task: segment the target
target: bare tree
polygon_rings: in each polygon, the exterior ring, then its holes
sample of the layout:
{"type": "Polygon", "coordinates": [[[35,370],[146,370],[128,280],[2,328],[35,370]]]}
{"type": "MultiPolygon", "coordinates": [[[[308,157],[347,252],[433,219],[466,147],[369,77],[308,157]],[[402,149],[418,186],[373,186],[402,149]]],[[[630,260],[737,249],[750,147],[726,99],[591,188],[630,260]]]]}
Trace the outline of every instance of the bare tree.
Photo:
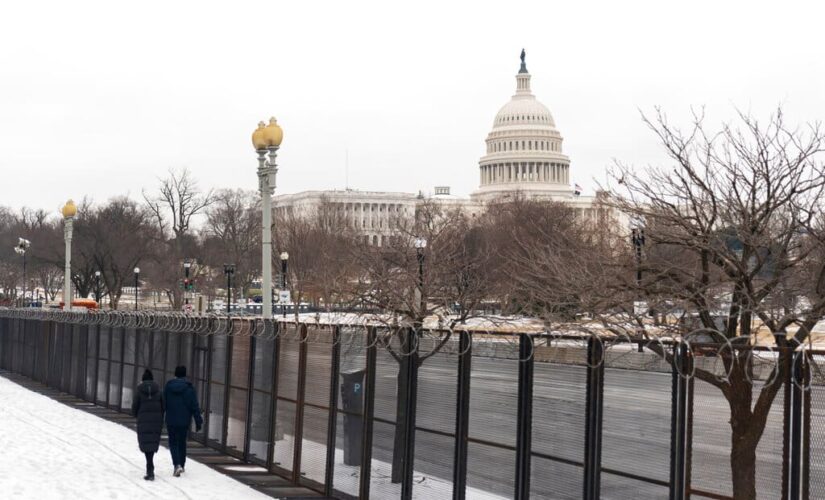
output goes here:
{"type": "MultiPolygon", "coordinates": [[[[321,305],[328,310],[346,300],[347,285],[351,277],[350,252],[356,238],[354,229],[349,226],[339,206],[325,199],[313,210],[303,213],[290,212],[277,214],[273,225],[273,243],[276,250],[273,256],[274,269],[280,269],[281,264],[279,254],[285,251],[289,254],[286,283],[292,294],[292,301],[298,305],[307,300],[317,307],[321,305]]],[[[300,308],[295,307],[296,317],[300,308]]]]}
{"type": "Polygon", "coordinates": [[[235,263],[235,284],[243,290],[248,290],[252,282],[260,276],[261,220],[260,206],[255,191],[227,190],[219,190],[214,196],[214,202],[206,210],[206,222],[203,232],[204,245],[209,247],[207,264],[216,269],[220,269],[223,263],[235,263]]]}
{"type": "Polygon", "coordinates": [[[147,210],[129,198],[120,197],[112,199],[92,212],[89,217],[87,225],[82,228],[82,236],[93,242],[93,256],[96,269],[101,270],[102,280],[109,295],[111,309],[117,309],[122,293],[122,287],[132,285],[133,268],[149,258],[153,241],[157,240],[156,230],[151,223],[151,215],[147,210]]]}
{"type": "MultiPolygon", "coordinates": [[[[605,287],[617,301],[599,311],[606,325],[615,330],[629,329],[646,334],[687,335],[691,329],[684,322],[651,322],[626,305],[628,299],[644,299],[650,308],[668,311],[681,310],[682,319],[690,319],[711,336],[743,345],[756,342],[759,332],[769,333],[759,339],[781,348],[794,346],[808,339],[815,324],[825,317],[825,229],[821,215],[825,173],[820,158],[824,138],[817,124],[800,130],[787,128],[780,109],[764,123],[740,113],[740,129],[725,124],[719,132],[708,132],[699,114],[687,133],[671,126],[659,110],[654,120],[644,120],[660,140],[671,161],[668,167],[637,169],[617,163],[611,178],[617,182],[614,207],[645,223],[645,257],[641,264],[625,257],[616,261],[617,268],[625,267],[624,279],[615,274],[611,286],[605,287]],[[636,265],[642,274],[642,280],[632,279],[636,265]],[[632,326],[620,318],[633,317],[632,326]],[[625,315],[614,314],[623,308],[625,315]]],[[[776,396],[787,377],[789,350],[783,349],[766,382],[755,389],[752,374],[754,360],[746,348],[720,354],[727,377],[697,367],[696,378],[717,388],[730,404],[731,466],[734,499],[756,498],[756,450],[776,396]]]]}
{"type": "Polygon", "coordinates": [[[203,193],[187,168],[178,170],[170,168],[168,177],[161,179],[157,193],[153,195],[144,192],[143,197],[160,236],[156,242],[157,249],[152,268],[152,275],[155,287],[165,292],[175,310],[182,308],[183,290],[178,286],[182,275],[182,264],[184,259],[191,258],[197,251],[197,240],[192,230],[193,218],[203,213],[214,201],[213,190],[203,193]]]}
{"type": "Polygon", "coordinates": [[[452,337],[452,328],[479,312],[477,305],[490,294],[487,282],[493,264],[491,248],[484,232],[472,224],[467,215],[458,207],[446,206],[435,200],[425,200],[418,204],[414,218],[399,217],[391,222],[391,233],[383,246],[374,246],[362,241],[353,247],[354,272],[350,295],[361,304],[380,313],[376,318],[386,321],[386,333],[378,338],[381,344],[398,364],[395,441],[393,455],[392,482],[401,482],[406,448],[405,421],[411,414],[409,390],[411,379],[426,360],[440,351],[452,337]],[[442,329],[432,331],[433,344],[426,354],[420,354],[418,348],[420,340],[425,333],[424,322],[432,317],[442,329]]]}

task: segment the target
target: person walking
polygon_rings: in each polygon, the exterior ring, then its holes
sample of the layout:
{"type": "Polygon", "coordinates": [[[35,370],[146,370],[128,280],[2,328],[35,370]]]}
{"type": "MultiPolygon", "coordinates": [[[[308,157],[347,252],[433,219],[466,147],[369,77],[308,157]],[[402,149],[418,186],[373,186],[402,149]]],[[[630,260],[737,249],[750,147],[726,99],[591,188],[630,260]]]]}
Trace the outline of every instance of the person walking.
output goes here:
{"type": "Polygon", "coordinates": [[[186,451],[186,444],[189,428],[193,418],[196,425],[196,431],[200,431],[203,423],[194,387],[186,378],[186,366],[177,366],[175,370],[175,378],[168,381],[164,389],[164,399],[166,407],[166,423],[170,450],[174,467],[173,476],[178,477],[185,471],[186,451]]]}
{"type": "Polygon", "coordinates": [[[153,379],[152,371],[146,369],[142,377],[142,382],[137,387],[132,405],[132,413],[137,419],[137,437],[140,450],[144,453],[146,460],[146,474],[143,479],[150,481],[154,481],[154,471],[153,456],[158,451],[164,419],[164,404],[160,387],[153,379]]]}

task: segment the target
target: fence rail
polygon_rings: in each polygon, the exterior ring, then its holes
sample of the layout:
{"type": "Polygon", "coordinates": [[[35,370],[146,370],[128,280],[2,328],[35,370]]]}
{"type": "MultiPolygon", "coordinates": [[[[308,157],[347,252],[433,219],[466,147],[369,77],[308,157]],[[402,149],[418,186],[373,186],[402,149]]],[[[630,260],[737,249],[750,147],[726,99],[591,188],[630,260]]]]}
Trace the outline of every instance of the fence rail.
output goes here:
{"type": "Polygon", "coordinates": [[[374,325],[331,324],[325,325],[242,318],[149,313],[70,313],[0,308],[0,368],[19,373],[99,405],[127,412],[144,367],[154,370],[156,379],[173,377],[175,365],[186,365],[205,414],[204,427],[192,437],[209,446],[263,467],[321,493],[338,498],[672,498],[740,498],[747,484],[731,467],[731,400],[749,390],[755,414],[762,394],[775,385],[777,397],[767,403],[768,411],[754,456],[753,488],[759,498],[825,498],[825,388],[816,363],[825,353],[802,346],[763,349],[742,339],[715,344],[667,341],[538,333],[431,330],[417,332],[374,325]]]}

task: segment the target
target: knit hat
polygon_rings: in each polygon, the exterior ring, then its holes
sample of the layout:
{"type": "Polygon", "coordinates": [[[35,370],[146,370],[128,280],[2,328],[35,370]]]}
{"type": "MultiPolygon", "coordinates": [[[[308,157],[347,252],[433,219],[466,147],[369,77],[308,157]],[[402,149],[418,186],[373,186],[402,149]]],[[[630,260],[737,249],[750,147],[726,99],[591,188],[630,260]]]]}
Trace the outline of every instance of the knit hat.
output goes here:
{"type": "Polygon", "coordinates": [[[153,376],[152,372],[148,369],[146,369],[143,374],[142,379],[142,381],[153,380],[153,376]]]}
{"type": "Polygon", "coordinates": [[[175,377],[182,378],[186,377],[186,367],[184,366],[177,366],[174,373],[175,377]]]}

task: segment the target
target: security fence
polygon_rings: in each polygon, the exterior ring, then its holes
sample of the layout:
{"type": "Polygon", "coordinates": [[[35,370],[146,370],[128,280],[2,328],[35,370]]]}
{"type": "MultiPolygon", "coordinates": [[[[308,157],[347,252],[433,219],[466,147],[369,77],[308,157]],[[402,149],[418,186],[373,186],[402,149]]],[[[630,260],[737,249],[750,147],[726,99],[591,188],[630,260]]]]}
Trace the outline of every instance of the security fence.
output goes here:
{"type": "Polygon", "coordinates": [[[175,366],[186,365],[204,412],[204,427],[192,436],[200,442],[335,498],[514,498],[591,499],[778,498],[825,498],[825,387],[817,363],[824,354],[808,346],[758,347],[743,339],[713,343],[634,340],[630,338],[488,331],[395,329],[379,325],[325,324],[140,312],[67,313],[0,308],[0,368],[19,373],[96,404],[128,413],[142,369],[152,368],[156,380],[172,378],[175,366]]]}

